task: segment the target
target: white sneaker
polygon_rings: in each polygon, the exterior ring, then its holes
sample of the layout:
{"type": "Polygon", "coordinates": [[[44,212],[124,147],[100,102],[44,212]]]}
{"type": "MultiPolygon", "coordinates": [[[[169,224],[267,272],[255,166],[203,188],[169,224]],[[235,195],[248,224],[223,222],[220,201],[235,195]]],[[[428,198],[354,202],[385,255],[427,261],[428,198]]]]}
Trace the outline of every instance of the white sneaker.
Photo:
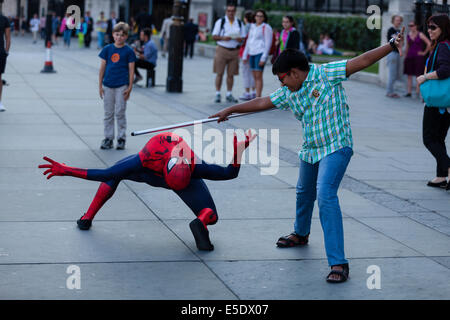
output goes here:
{"type": "Polygon", "coordinates": [[[6,110],[3,104],[0,102],[0,112],[6,111],[6,110]]]}

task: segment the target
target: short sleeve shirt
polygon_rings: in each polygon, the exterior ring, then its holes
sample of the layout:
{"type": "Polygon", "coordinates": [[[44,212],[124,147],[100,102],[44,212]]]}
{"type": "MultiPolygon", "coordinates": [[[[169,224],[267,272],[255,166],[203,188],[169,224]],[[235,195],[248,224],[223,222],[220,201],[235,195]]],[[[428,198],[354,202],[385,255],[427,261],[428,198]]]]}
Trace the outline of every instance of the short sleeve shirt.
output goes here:
{"type": "MultiPolygon", "coordinates": [[[[212,35],[219,36],[229,36],[233,38],[240,37],[245,39],[246,33],[245,28],[243,22],[239,23],[238,19],[236,17],[231,25],[230,21],[226,15],[225,17],[218,19],[215,23],[212,33],[212,35]],[[223,24],[223,28],[221,28],[222,23],[222,19],[225,19],[225,22],[223,24]]],[[[225,42],[224,40],[217,41],[217,44],[223,47],[230,48],[237,48],[241,43],[233,39],[225,42]]]]}
{"type": "Polygon", "coordinates": [[[306,162],[313,164],[319,161],[328,155],[344,147],[353,147],[352,136],[349,117],[349,111],[346,94],[341,82],[347,79],[346,74],[346,66],[347,60],[343,60],[320,65],[311,64],[309,73],[300,90],[292,93],[285,85],[271,94],[270,98],[275,107],[285,110],[290,109],[298,120],[301,121],[303,128],[303,140],[302,148],[299,152],[300,159],[306,162]]]}
{"type": "Polygon", "coordinates": [[[136,56],[132,49],[127,45],[121,48],[117,48],[113,43],[104,47],[98,56],[106,61],[106,67],[104,76],[103,80],[103,84],[107,87],[112,88],[116,88],[120,87],[124,85],[129,85],[129,63],[136,62],[136,56]]]}

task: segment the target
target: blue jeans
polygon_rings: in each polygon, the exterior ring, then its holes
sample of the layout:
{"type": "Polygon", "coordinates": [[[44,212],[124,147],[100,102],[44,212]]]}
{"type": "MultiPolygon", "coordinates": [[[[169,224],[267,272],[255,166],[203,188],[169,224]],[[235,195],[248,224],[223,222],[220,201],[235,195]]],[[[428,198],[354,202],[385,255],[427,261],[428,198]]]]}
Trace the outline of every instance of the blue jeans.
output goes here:
{"type": "Polygon", "coordinates": [[[261,54],[254,55],[250,55],[249,58],[250,69],[253,71],[262,71],[264,70],[264,66],[259,66],[260,60],[262,56],[262,52],[261,54]]]}
{"type": "Polygon", "coordinates": [[[98,40],[97,38],[98,43],[98,47],[101,48],[105,47],[104,46],[105,33],[103,32],[97,32],[98,40]]]}
{"type": "Polygon", "coordinates": [[[394,85],[396,80],[400,78],[399,70],[399,66],[401,62],[399,53],[395,52],[391,52],[387,57],[388,77],[387,90],[387,94],[393,94],[394,92],[394,85]]]}
{"type": "Polygon", "coordinates": [[[342,217],[337,194],[338,188],[343,177],[353,152],[350,147],[344,147],[320,160],[319,162],[312,164],[302,161],[300,162],[299,177],[296,189],[296,218],[294,226],[294,230],[298,235],[305,236],[310,233],[311,221],[315,199],[318,198],[319,211],[319,215],[324,235],[325,246],[328,262],[330,266],[348,263],[345,258],[344,249],[344,241],[342,217]]]}
{"type": "Polygon", "coordinates": [[[64,42],[67,46],[70,46],[72,31],[71,29],[66,29],[63,34],[64,42]]]}

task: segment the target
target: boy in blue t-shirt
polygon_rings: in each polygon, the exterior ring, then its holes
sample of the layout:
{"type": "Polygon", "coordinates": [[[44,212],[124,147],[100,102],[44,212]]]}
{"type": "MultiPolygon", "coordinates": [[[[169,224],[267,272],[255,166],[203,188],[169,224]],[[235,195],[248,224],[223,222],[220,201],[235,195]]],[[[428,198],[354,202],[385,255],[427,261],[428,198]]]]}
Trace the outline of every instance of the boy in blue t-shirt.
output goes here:
{"type": "Polygon", "coordinates": [[[125,148],[126,134],[126,118],[125,114],[126,108],[126,102],[130,95],[132,88],[134,76],[134,68],[136,57],[132,49],[125,43],[128,37],[129,27],[126,23],[120,22],[114,27],[113,32],[114,43],[106,46],[102,50],[98,56],[102,59],[99,74],[99,93],[104,102],[105,117],[104,118],[104,132],[105,138],[102,142],[101,149],[111,149],[113,146],[113,142],[115,134],[114,121],[114,115],[117,121],[117,127],[118,131],[117,138],[117,149],[121,150],[125,148]]]}

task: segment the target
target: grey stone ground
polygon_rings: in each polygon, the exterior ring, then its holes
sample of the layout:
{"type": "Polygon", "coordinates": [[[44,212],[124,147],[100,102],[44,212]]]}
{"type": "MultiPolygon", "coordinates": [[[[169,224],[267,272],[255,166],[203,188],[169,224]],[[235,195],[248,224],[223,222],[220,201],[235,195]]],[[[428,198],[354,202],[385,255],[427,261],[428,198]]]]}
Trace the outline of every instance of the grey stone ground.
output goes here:
{"type": "MultiPolygon", "coordinates": [[[[29,38],[14,38],[5,76],[10,85],[4,91],[3,102],[8,110],[0,115],[0,299],[430,299],[450,299],[450,192],[425,187],[426,181],[434,176],[434,160],[421,143],[422,103],[413,99],[388,100],[381,87],[350,80],[345,83],[350,103],[355,152],[339,193],[344,219],[346,254],[350,261],[351,280],[341,285],[328,285],[324,280],[328,271],[317,207],[314,214],[310,244],[305,248],[279,249],[274,245],[278,237],[292,231],[295,206],[295,188],[298,172],[297,152],[301,142],[301,124],[288,112],[276,111],[235,119],[221,125],[206,125],[202,129],[215,128],[223,130],[232,128],[279,129],[280,168],[276,175],[261,175],[261,165],[243,165],[238,179],[225,182],[207,182],[219,212],[220,221],[209,229],[216,249],[211,253],[198,252],[188,226],[194,215],[173,193],[132,182],[123,182],[113,197],[98,214],[91,231],[81,232],[74,223],[86,210],[99,184],[67,177],[56,177],[48,182],[37,167],[44,155],[73,166],[100,169],[140,150],[150,136],[128,137],[125,151],[99,150],[102,133],[102,104],[97,91],[98,65],[97,50],[53,47],[55,74],[40,74],[45,58],[44,44],[32,45],[29,38]],[[79,266],[81,274],[81,290],[66,288],[69,265],[79,266]],[[381,269],[381,289],[369,290],[366,283],[370,275],[366,270],[373,264],[381,269]]],[[[184,61],[184,93],[166,94],[167,59],[159,58],[157,70],[157,88],[134,88],[127,110],[129,132],[184,121],[205,118],[227,104],[213,104],[214,93],[212,60],[197,57],[184,61]]],[[[269,67],[265,71],[265,95],[279,87],[269,67]]],[[[241,95],[242,78],[236,78],[234,96],[241,95]]]]}

